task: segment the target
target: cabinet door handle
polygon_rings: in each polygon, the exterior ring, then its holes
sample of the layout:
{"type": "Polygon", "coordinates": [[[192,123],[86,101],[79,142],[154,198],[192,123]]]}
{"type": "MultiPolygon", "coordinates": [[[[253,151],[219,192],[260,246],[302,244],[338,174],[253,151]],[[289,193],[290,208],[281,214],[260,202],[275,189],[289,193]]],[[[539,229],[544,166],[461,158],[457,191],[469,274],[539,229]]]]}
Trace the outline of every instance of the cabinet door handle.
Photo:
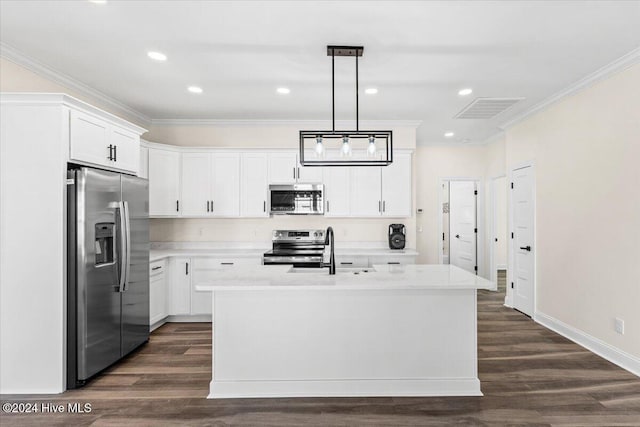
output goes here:
{"type": "Polygon", "coordinates": [[[382,204],[382,211],[385,212],[386,212],[386,201],[383,201],[382,204]]]}
{"type": "Polygon", "coordinates": [[[110,143],[109,148],[109,153],[108,160],[113,160],[112,149],[113,151],[113,147],[110,143]]]}
{"type": "Polygon", "coordinates": [[[297,170],[297,178],[300,179],[300,167],[298,167],[297,170]]]}
{"type": "Polygon", "coordinates": [[[162,268],[162,266],[155,266],[157,267],[153,267],[152,270],[153,271],[155,271],[162,268]]]}
{"type": "Polygon", "coordinates": [[[210,203],[211,202],[207,201],[207,212],[210,212],[210,203]]]}
{"type": "Polygon", "coordinates": [[[352,262],[340,262],[341,265],[351,265],[354,263],[352,262]]]}
{"type": "Polygon", "coordinates": [[[378,202],[379,212],[381,212],[381,201],[378,202]]]}
{"type": "Polygon", "coordinates": [[[221,265],[234,265],[234,262],[221,262],[221,265]]]}
{"type": "Polygon", "coordinates": [[[326,202],[326,209],[328,213],[330,210],[330,204],[328,199],[326,202]]]}
{"type": "Polygon", "coordinates": [[[387,264],[392,265],[398,265],[401,263],[399,262],[387,262],[387,264]]]}
{"type": "Polygon", "coordinates": [[[179,212],[179,200],[176,200],[176,212],[179,212]]]}
{"type": "Polygon", "coordinates": [[[263,212],[266,212],[266,201],[263,201],[263,212]]]}
{"type": "Polygon", "coordinates": [[[297,168],[293,167],[293,178],[295,181],[296,177],[296,169],[297,168]]]}
{"type": "Polygon", "coordinates": [[[115,144],[113,147],[113,161],[116,161],[117,163],[117,147],[115,144]]]}
{"type": "Polygon", "coordinates": [[[214,202],[212,199],[210,202],[211,210],[211,212],[214,212],[214,202]]]}
{"type": "Polygon", "coordinates": [[[185,264],[185,274],[188,275],[189,273],[189,264],[187,261],[185,264]]]}

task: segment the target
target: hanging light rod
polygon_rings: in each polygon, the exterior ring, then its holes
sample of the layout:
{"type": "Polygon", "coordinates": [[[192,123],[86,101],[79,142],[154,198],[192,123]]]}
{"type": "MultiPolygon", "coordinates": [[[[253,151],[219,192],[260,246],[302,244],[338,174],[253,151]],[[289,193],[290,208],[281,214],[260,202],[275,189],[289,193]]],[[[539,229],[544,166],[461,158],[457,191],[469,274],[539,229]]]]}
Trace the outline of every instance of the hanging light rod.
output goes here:
{"type": "Polygon", "coordinates": [[[332,58],[332,130],[314,130],[300,131],[300,162],[302,166],[385,166],[391,164],[393,160],[392,145],[392,131],[378,130],[370,130],[364,131],[359,129],[359,75],[358,58],[363,56],[364,46],[342,46],[328,45],[326,54],[332,58]],[[354,57],[356,77],[355,83],[356,125],[356,130],[335,130],[335,57],[354,57]],[[324,146],[326,141],[328,148],[324,146]],[[337,141],[342,145],[336,145],[337,141]],[[308,153],[314,153],[310,157],[308,153]]]}

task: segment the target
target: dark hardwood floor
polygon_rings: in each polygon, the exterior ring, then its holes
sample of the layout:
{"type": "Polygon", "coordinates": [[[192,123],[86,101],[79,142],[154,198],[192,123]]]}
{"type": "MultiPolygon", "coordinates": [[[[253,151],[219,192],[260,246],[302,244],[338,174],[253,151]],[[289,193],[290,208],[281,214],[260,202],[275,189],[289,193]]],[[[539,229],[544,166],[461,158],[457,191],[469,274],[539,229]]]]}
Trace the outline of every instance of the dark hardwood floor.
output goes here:
{"type": "Polygon", "coordinates": [[[1,396],[2,402],[92,403],[92,412],[84,414],[49,414],[1,415],[0,424],[4,426],[66,426],[173,425],[178,426],[233,425],[256,426],[332,426],[473,425],[640,426],[640,379],[560,336],[538,325],[527,317],[502,305],[504,293],[481,291],[478,297],[478,341],[479,371],[484,397],[424,398],[326,398],[206,400],[210,375],[211,336],[209,324],[167,324],[153,333],[148,344],[83,388],[59,395],[35,396],[1,396]]]}

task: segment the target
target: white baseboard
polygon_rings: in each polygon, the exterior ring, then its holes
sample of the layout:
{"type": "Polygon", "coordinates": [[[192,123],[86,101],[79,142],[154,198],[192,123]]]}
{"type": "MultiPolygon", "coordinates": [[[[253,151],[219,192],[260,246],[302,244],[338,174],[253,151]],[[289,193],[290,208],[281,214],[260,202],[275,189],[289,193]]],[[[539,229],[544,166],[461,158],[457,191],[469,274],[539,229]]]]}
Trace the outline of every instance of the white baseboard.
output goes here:
{"type": "Polygon", "coordinates": [[[562,322],[544,313],[537,311],[534,316],[534,320],[538,323],[578,344],[635,375],[640,377],[640,359],[606,343],[588,334],[562,322]]]}
{"type": "Polygon", "coordinates": [[[204,315],[172,315],[168,316],[165,320],[166,323],[174,322],[178,323],[199,322],[205,322],[212,323],[212,315],[202,314],[204,315]]]}
{"type": "Polygon", "coordinates": [[[455,378],[447,379],[436,378],[432,379],[411,379],[345,380],[288,380],[266,381],[211,381],[209,399],[225,398],[262,398],[285,397],[359,397],[392,396],[400,397],[415,396],[425,397],[430,396],[483,396],[480,387],[480,381],[476,378],[455,378]]]}

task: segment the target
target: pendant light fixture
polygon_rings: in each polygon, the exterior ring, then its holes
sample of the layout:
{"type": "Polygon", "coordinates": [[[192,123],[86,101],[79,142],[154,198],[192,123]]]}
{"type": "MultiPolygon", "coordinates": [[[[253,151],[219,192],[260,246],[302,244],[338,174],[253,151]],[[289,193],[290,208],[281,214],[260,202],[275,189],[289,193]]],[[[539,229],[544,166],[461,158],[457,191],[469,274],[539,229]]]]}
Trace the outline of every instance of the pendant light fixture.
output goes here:
{"type": "Polygon", "coordinates": [[[393,159],[392,144],[392,130],[359,130],[359,101],[358,58],[363,55],[363,46],[330,46],[327,49],[327,55],[331,57],[332,63],[332,130],[300,130],[300,165],[305,166],[386,166],[392,163],[393,159]],[[356,85],[356,130],[335,130],[335,57],[355,57],[356,85]]]}

